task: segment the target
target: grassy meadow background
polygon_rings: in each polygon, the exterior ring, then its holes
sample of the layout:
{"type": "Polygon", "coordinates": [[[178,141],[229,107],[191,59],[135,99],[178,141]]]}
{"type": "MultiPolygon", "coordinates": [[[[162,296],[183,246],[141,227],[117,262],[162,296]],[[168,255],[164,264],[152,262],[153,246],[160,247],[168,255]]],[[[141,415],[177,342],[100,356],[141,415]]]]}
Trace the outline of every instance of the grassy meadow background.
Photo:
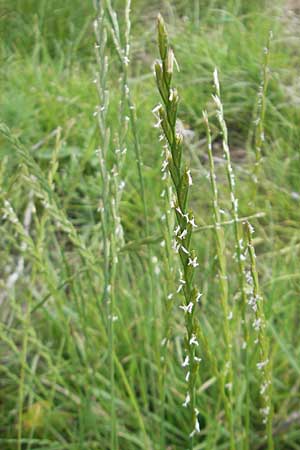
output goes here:
{"type": "MultiPolygon", "coordinates": [[[[104,51],[108,62],[105,90],[109,91],[109,105],[105,119],[105,130],[98,127],[94,112],[99,102],[94,74],[102,70],[96,62],[93,23],[96,16],[92,1],[72,0],[0,0],[0,164],[1,243],[0,248],[0,450],[86,450],[187,449],[191,427],[188,411],[182,406],[187,390],[182,367],[185,326],[178,287],[179,261],[169,246],[171,237],[167,226],[173,219],[162,193],[167,183],[161,179],[162,147],[151,110],[160,101],[153,74],[153,62],[158,57],[156,23],[158,11],[164,16],[180,72],[174,70],[174,83],[180,95],[179,117],[185,138],[184,156],[193,174],[190,201],[198,228],[192,240],[199,264],[194,276],[202,295],[197,314],[209,351],[221,368],[226,350],[220,301],[206,135],[202,112],[207,109],[211,124],[216,173],[223,221],[231,222],[231,205],[222,154],[221,140],[212,97],[214,68],[218,68],[241,218],[248,216],[256,231],[253,237],[266,319],[272,365],[272,389],[274,449],[281,450],[300,449],[300,286],[299,282],[300,222],[300,2],[285,0],[187,0],[159,1],[133,0],[131,6],[131,41],[127,83],[131,102],[124,101],[124,71],[111,32],[111,15],[105,10],[107,41],[104,51]],[[255,122],[265,49],[270,29],[273,33],[270,51],[263,150],[257,183],[252,179],[255,156],[255,122]],[[103,161],[96,150],[104,146],[106,150],[103,161]]],[[[239,280],[234,253],[233,224],[225,224],[226,252],[233,334],[232,346],[235,449],[268,450],[261,416],[255,343],[249,344],[250,426],[246,437],[244,425],[246,386],[242,347],[239,280]]],[[[205,351],[200,350],[202,359],[196,388],[201,432],[194,438],[194,449],[231,449],[222,399],[205,351]]],[[[125,0],[116,0],[111,3],[117,14],[122,44],[126,33],[125,0]]]]}

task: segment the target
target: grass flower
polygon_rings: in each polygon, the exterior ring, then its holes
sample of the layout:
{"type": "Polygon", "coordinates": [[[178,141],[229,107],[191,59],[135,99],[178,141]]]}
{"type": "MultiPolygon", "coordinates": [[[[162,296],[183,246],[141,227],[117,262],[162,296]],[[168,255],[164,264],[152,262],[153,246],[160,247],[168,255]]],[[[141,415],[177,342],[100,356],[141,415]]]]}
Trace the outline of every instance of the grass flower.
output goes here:
{"type": "Polygon", "coordinates": [[[177,111],[179,100],[178,91],[171,86],[175,59],[173,51],[169,45],[167,33],[163,19],[159,14],[158,19],[158,41],[160,60],[155,62],[155,71],[156,81],[162,102],[154,110],[158,117],[158,122],[162,130],[162,134],[167,145],[166,150],[166,159],[163,167],[169,171],[175,192],[175,199],[173,203],[177,221],[177,225],[174,231],[175,237],[173,245],[174,250],[179,254],[182,268],[182,274],[180,278],[177,293],[183,293],[186,304],[179,306],[185,313],[186,332],[185,347],[186,354],[185,361],[189,361],[189,369],[185,378],[188,385],[188,392],[184,405],[189,408],[191,420],[190,448],[193,448],[193,436],[200,431],[196,411],[196,397],[195,390],[198,367],[194,358],[196,349],[199,345],[197,337],[197,320],[195,314],[198,292],[193,283],[194,275],[194,269],[199,265],[195,253],[191,248],[191,241],[192,231],[195,226],[193,213],[188,210],[188,199],[189,189],[192,184],[191,170],[183,166],[183,136],[177,129],[177,111]]]}

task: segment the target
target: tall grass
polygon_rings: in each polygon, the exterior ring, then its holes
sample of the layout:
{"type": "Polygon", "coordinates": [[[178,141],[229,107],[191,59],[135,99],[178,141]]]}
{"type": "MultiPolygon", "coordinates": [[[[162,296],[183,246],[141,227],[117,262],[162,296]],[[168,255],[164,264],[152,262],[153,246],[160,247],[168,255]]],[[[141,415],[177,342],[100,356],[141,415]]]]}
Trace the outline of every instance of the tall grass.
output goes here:
{"type": "MultiPolygon", "coordinates": [[[[193,212],[187,212],[189,188],[193,183],[190,169],[182,169],[183,136],[178,130],[177,111],[179,100],[177,90],[172,87],[172,80],[175,57],[169,43],[164,21],[159,14],[158,19],[158,44],[161,60],[155,63],[156,82],[164,107],[160,103],[153,111],[158,121],[155,127],[161,127],[165,153],[162,171],[169,171],[175,191],[175,198],[172,202],[177,221],[173,249],[179,254],[183,270],[176,293],[183,291],[186,303],[180,307],[185,311],[187,336],[185,342],[187,354],[182,365],[188,368],[186,379],[188,383],[188,393],[182,406],[190,406],[192,430],[190,434],[190,449],[194,448],[194,434],[201,431],[197,416],[199,412],[196,406],[196,393],[195,389],[200,358],[195,355],[195,348],[199,346],[197,335],[198,324],[195,318],[195,309],[201,295],[193,285],[194,269],[199,265],[195,251],[190,249],[192,231],[196,226],[193,212]]],[[[266,328],[263,309],[258,307],[258,281],[255,263],[255,255],[250,236],[251,225],[248,226],[249,252],[251,263],[251,274],[255,279],[252,297],[248,301],[246,289],[245,249],[240,227],[238,211],[238,200],[236,196],[236,184],[232,166],[228,140],[228,133],[224,115],[220,92],[220,86],[217,69],[214,73],[215,92],[213,99],[217,109],[216,111],[222,137],[222,146],[226,167],[234,229],[234,235],[236,252],[235,256],[238,264],[238,274],[241,300],[241,305],[234,314],[240,314],[243,331],[243,348],[245,355],[245,364],[246,404],[243,423],[244,427],[243,443],[244,449],[249,449],[250,419],[250,402],[251,388],[249,380],[251,371],[248,347],[250,343],[248,324],[246,315],[248,302],[259,313],[252,325],[256,331],[266,328]]],[[[225,348],[224,366],[218,375],[221,380],[221,390],[224,400],[230,439],[230,448],[234,450],[236,446],[235,430],[233,417],[234,399],[233,387],[232,332],[233,311],[229,309],[229,290],[225,251],[226,247],[223,230],[221,226],[221,217],[213,155],[211,133],[208,121],[207,112],[203,114],[207,132],[210,177],[213,199],[213,214],[219,272],[223,328],[225,348]]],[[[261,336],[261,362],[257,362],[257,367],[264,372],[264,382],[260,392],[264,394],[265,407],[261,409],[266,425],[269,450],[273,449],[271,412],[272,406],[271,392],[268,388],[271,384],[268,343],[267,337],[264,332],[261,336]]],[[[260,118],[260,126],[262,131],[265,111],[266,79],[264,75],[263,92],[260,96],[260,107],[263,111],[260,118]]],[[[264,74],[268,63],[264,62],[264,74]]]]}
{"type": "Polygon", "coordinates": [[[183,292],[185,303],[179,307],[184,311],[186,328],[185,351],[183,366],[187,368],[185,379],[188,384],[187,394],[183,405],[189,408],[191,417],[190,448],[193,448],[194,435],[200,432],[196,399],[196,382],[199,363],[201,359],[197,354],[198,341],[197,332],[196,308],[201,296],[200,292],[194,285],[194,276],[195,270],[199,265],[195,251],[191,247],[192,230],[197,227],[193,212],[188,210],[188,202],[189,188],[193,184],[191,170],[187,168],[182,169],[183,162],[182,151],[182,134],[176,130],[177,110],[179,99],[177,91],[171,84],[175,59],[173,52],[169,45],[166,29],[162,17],[158,15],[158,42],[161,61],[155,62],[156,81],[164,107],[160,104],[154,109],[158,122],[154,125],[162,129],[162,136],[165,141],[165,158],[162,168],[163,173],[168,167],[175,191],[175,200],[171,199],[176,215],[177,225],[174,232],[175,236],[173,244],[174,250],[179,254],[182,268],[180,272],[179,282],[177,293],[183,292]]]}
{"type": "Polygon", "coordinates": [[[0,154],[1,158],[0,183],[1,220],[0,369],[1,373],[0,446],[3,450],[180,449],[294,449],[299,447],[298,415],[299,379],[298,312],[299,199],[296,61],[293,56],[296,46],[284,26],[275,5],[265,6],[258,2],[181,1],[168,3],[95,2],[97,10],[77,2],[61,4],[55,0],[37,5],[34,1],[5,2],[6,37],[0,46],[5,63],[0,74],[3,83],[0,154]],[[159,59],[155,63],[155,83],[151,76],[151,64],[155,54],[155,18],[160,8],[167,20],[170,37],[160,14],[157,25],[159,59]],[[271,53],[267,42],[262,64],[259,57],[270,28],[274,31],[271,53]],[[157,122],[152,126],[152,107],[160,101],[153,111],[157,122]]]}
{"type": "Polygon", "coordinates": [[[229,292],[226,258],[225,253],[226,244],[224,235],[224,231],[221,225],[221,218],[218,189],[216,181],[216,177],[214,165],[214,161],[212,151],[212,143],[211,132],[206,111],[203,115],[207,133],[207,138],[210,172],[210,179],[212,191],[213,203],[213,214],[217,254],[219,269],[219,280],[221,296],[221,302],[223,318],[223,334],[226,345],[226,356],[224,362],[223,374],[222,379],[222,384],[221,388],[224,394],[226,409],[226,413],[229,426],[231,443],[230,441],[231,448],[235,448],[234,435],[233,429],[232,402],[233,375],[232,370],[232,336],[231,323],[233,316],[233,312],[229,308],[228,298],[229,292]]]}

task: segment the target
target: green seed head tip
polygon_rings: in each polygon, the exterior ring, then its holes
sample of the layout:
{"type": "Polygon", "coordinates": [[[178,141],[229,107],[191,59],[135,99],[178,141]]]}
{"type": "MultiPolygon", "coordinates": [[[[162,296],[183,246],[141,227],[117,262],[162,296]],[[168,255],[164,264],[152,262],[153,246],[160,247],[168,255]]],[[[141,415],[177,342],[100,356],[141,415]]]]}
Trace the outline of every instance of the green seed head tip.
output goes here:
{"type": "Polygon", "coordinates": [[[168,38],[166,29],[165,24],[163,18],[160,13],[159,15],[158,13],[157,19],[158,39],[159,50],[161,58],[164,61],[167,55],[168,43],[168,38]]]}
{"type": "Polygon", "coordinates": [[[170,75],[171,74],[173,73],[174,59],[174,55],[173,50],[169,48],[167,52],[167,71],[170,75]]]}
{"type": "Polygon", "coordinates": [[[166,30],[164,20],[161,14],[159,13],[157,16],[157,22],[159,36],[161,34],[166,34],[166,30]]]}

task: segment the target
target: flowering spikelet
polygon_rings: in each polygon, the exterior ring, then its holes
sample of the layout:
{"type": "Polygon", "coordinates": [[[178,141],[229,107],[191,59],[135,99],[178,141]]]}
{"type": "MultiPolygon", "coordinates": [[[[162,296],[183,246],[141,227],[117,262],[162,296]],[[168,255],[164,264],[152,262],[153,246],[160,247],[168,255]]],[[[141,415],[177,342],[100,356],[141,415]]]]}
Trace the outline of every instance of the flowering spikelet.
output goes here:
{"type": "Polygon", "coordinates": [[[189,190],[193,183],[190,169],[182,168],[183,136],[177,124],[177,110],[179,99],[177,90],[171,86],[173,71],[173,66],[176,61],[172,50],[169,45],[167,33],[163,19],[159,14],[158,19],[158,41],[160,60],[155,62],[155,74],[157,86],[163,103],[153,109],[157,122],[162,130],[162,138],[165,142],[164,148],[165,152],[165,163],[163,163],[163,170],[168,170],[177,196],[172,202],[172,207],[175,212],[177,223],[174,233],[173,248],[179,255],[183,271],[180,277],[177,293],[183,294],[185,301],[180,307],[184,312],[186,329],[185,348],[186,353],[182,367],[189,367],[185,377],[188,387],[188,391],[183,406],[188,407],[191,415],[191,427],[190,438],[200,431],[199,423],[197,417],[198,413],[195,407],[195,385],[200,359],[195,353],[199,345],[197,334],[197,321],[195,315],[196,306],[201,294],[194,286],[193,281],[195,270],[199,264],[195,252],[191,248],[191,237],[193,229],[197,227],[193,213],[188,211],[188,198],[189,190]]]}

